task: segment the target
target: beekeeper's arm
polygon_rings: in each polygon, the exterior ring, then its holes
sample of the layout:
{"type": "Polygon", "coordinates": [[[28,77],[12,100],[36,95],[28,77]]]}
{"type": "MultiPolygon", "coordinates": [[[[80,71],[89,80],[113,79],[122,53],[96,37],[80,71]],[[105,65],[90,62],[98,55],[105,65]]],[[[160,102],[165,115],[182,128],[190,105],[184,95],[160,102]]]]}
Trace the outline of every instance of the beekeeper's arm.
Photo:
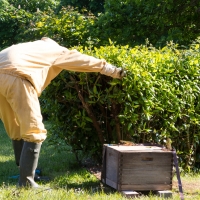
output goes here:
{"type": "Polygon", "coordinates": [[[72,71],[81,72],[99,72],[102,74],[116,78],[120,79],[124,77],[125,75],[125,73],[123,69],[121,68],[119,68],[108,63],[104,60],[102,59],[98,59],[92,56],[89,56],[81,53],[76,50],[71,50],[65,49],[63,52],[63,54],[57,58],[53,65],[57,67],[72,71]]]}

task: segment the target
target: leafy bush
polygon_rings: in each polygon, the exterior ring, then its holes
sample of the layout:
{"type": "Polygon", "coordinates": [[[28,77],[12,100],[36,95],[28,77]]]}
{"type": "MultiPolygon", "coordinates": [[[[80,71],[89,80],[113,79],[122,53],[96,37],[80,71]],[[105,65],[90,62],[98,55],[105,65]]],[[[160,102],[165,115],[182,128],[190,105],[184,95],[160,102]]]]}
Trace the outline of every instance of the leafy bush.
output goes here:
{"type": "Polygon", "coordinates": [[[87,13],[88,11],[96,15],[98,15],[98,13],[103,12],[104,8],[104,0],[81,0],[83,1],[75,0],[61,0],[60,3],[58,10],[62,7],[66,7],[71,6],[75,8],[78,8],[80,13],[87,13]]]}
{"type": "Polygon", "coordinates": [[[44,15],[42,13],[42,18],[39,18],[35,23],[36,32],[39,32],[41,36],[46,36],[50,37],[58,42],[63,45],[68,47],[73,46],[79,45],[80,43],[83,45],[87,45],[88,38],[90,35],[89,28],[92,23],[93,23],[94,19],[92,18],[88,18],[82,15],[75,10],[71,8],[63,8],[58,14],[50,13],[52,14],[44,15]]]}
{"type": "Polygon", "coordinates": [[[0,30],[1,28],[0,37],[0,47],[3,48],[10,46],[18,42],[17,38],[21,28],[27,24],[28,19],[30,15],[23,10],[19,10],[8,4],[4,4],[0,9],[0,30]]]}
{"type": "MultiPolygon", "coordinates": [[[[72,8],[64,8],[57,13],[52,9],[48,6],[50,1],[46,2],[42,8],[44,7],[44,11],[28,12],[24,9],[16,7],[14,7],[18,5],[18,1],[11,1],[17,5],[14,6],[5,1],[2,8],[0,8],[0,26],[1,30],[0,35],[0,45],[2,49],[16,43],[29,41],[33,41],[42,37],[45,36],[49,37],[55,40],[61,44],[68,47],[78,45],[82,45],[87,46],[93,44],[97,42],[97,40],[91,38],[91,27],[94,23],[95,17],[91,15],[87,16],[81,14],[76,10],[72,8]]],[[[32,2],[27,2],[26,6],[30,6],[34,11],[36,9],[32,3],[38,3],[34,1],[32,2]]]]}
{"type": "Polygon", "coordinates": [[[5,0],[0,3],[1,7],[0,8],[0,30],[1,28],[0,37],[0,43],[1,49],[10,46],[19,42],[29,41],[32,40],[39,39],[40,36],[41,38],[41,34],[46,34],[44,33],[38,33],[38,29],[35,23],[38,21],[48,17],[47,13],[48,11],[50,16],[53,12],[54,14],[53,8],[56,8],[56,1],[51,0],[45,1],[27,1],[9,0],[5,0]],[[42,12],[40,10],[42,10],[46,12],[42,12]],[[38,7],[39,9],[38,11],[37,9],[38,7]]]}
{"type": "Polygon", "coordinates": [[[20,8],[26,11],[33,13],[37,11],[38,9],[42,11],[48,10],[51,9],[56,9],[57,6],[59,2],[58,0],[47,0],[43,1],[33,0],[7,0],[9,4],[15,7],[16,8],[20,8]]]}
{"type": "Polygon", "coordinates": [[[63,8],[57,15],[54,11],[50,10],[47,12],[37,12],[31,15],[29,19],[27,24],[23,24],[23,28],[22,26],[18,34],[16,37],[18,41],[22,42],[34,40],[39,39],[44,36],[49,37],[60,43],[61,45],[69,47],[79,45],[89,46],[91,42],[93,43],[95,42],[94,38],[93,41],[90,36],[91,35],[90,30],[91,25],[95,22],[93,17],[89,17],[82,15],[72,8],[63,8]]]}
{"type": "Polygon", "coordinates": [[[121,81],[98,74],[92,73],[76,73],[63,71],[43,93],[43,111],[50,115],[52,122],[51,134],[55,137],[60,137],[64,139],[67,144],[71,145],[74,151],[81,150],[86,154],[101,156],[101,148],[103,143],[118,143],[120,139],[131,140],[136,143],[154,142],[165,145],[168,138],[172,139],[172,144],[177,150],[184,168],[191,166],[198,162],[200,155],[198,151],[199,143],[200,118],[199,107],[199,91],[200,84],[199,77],[200,47],[198,39],[189,49],[179,50],[177,45],[170,43],[161,49],[157,49],[151,45],[143,45],[130,48],[127,46],[119,46],[111,45],[92,50],[88,49],[80,50],[87,54],[100,58],[104,58],[109,62],[122,67],[128,70],[128,76],[121,81]]]}
{"type": "Polygon", "coordinates": [[[200,1],[186,1],[178,0],[174,1],[148,0],[105,0],[105,12],[98,17],[98,22],[96,25],[96,29],[99,38],[104,42],[109,38],[113,41],[115,41],[120,45],[125,45],[129,44],[131,46],[144,44],[147,37],[155,47],[161,46],[165,46],[167,41],[173,40],[175,43],[179,43],[181,45],[186,45],[190,44],[192,40],[196,39],[199,35],[200,17],[200,1]]]}
{"type": "Polygon", "coordinates": [[[200,1],[188,1],[184,2],[180,0],[174,1],[170,1],[150,0],[146,1],[116,0],[94,1],[89,0],[79,1],[70,1],[66,0],[61,1],[55,0],[42,1],[8,0],[1,1],[0,18],[1,38],[0,42],[5,46],[10,45],[9,39],[12,43],[20,42],[24,40],[33,40],[45,35],[53,38],[60,42],[67,40],[67,45],[80,45],[85,46],[88,39],[97,46],[108,45],[108,38],[120,45],[128,45],[132,46],[144,44],[147,37],[155,47],[161,46],[165,46],[167,41],[173,40],[177,44],[188,46],[199,34],[200,1]],[[74,10],[68,5],[73,6],[79,10],[74,10]],[[97,16],[95,17],[89,12],[91,11],[97,16]],[[73,37],[69,38],[71,34],[73,37]]]}

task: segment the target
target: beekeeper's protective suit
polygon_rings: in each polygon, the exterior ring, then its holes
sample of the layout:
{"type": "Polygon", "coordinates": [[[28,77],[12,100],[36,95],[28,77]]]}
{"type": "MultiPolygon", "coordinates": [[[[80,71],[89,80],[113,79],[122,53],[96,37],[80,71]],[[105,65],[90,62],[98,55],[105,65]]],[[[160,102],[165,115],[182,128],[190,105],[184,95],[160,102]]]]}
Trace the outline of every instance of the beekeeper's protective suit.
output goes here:
{"type": "Polygon", "coordinates": [[[42,121],[42,117],[38,97],[41,93],[50,83],[63,69],[80,72],[98,72],[116,78],[122,78],[124,74],[123,70],[105,62],[106,61],[82,54],[75,50],[70,50],[61,46],[51,39],[45,37],[40,40],[31,42],[17,44],[5,49],[0,52],[0,117],[11,140],[12,138],[15,155],[16,164],[20,166],[20,173],[19,186],[26,186],[27,182],[31,187],[38,187],[34,180],[34,173],[37,166],[41,144],[45,140],[47,132],[42,121]]]}

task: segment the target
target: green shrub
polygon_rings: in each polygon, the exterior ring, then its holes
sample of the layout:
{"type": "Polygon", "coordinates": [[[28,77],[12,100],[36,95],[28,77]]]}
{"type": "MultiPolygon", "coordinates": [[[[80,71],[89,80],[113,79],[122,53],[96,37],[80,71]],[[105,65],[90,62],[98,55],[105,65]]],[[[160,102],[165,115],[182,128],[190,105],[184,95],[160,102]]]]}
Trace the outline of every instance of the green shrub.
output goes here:
{"type": "Polygon", "coordinates": [[[75,0],[62,0],[60,1],[59,10],[62,7],[66,7],[71,6],[75,8],[78,8],[80,13],[87,13],[88,11],[96,15],[98,15],[98,13],[103,12],[104,8],[104,0],[81,0],[83,1],[75,0]]]}
{"type": "Polygon", "coordinates": [[[2,49],[12,45],[18,42],[18,40],[17,38],[20,31],[28,22],[28,20],[31,15],[27,13],[23,10],[20,10],[13,7],[8,4],[4,4],[0,9],[0,48],[2,49]]]}
{"type": "MultiPolygon", "coordinates": [[[[0,30],[1,28],[0,37],[0,45],[1,49],[20,42],[33,41],[42,37],[45,36],[49,37],[55,40],[61,44],[68,47],[79,45],[88,46],[99,41],[91,38],[91,28],[94,23],[95,17],[91,15],[90,16],[82,15],[76,10],[72,8],[64,8],[57,13],[53,9],[48,6],[48,2],[45,3],[44,6],[46,5],[44,11],[30,12],[22,8],[14,7],[19,3],[16,1],[14,6],[7,3],[1,4],[4,6],[0,10],[0,30]]],[[[34,1],[27,5],[27,6],[34,7],[31,3],[38,3],[34,1]]]]}
{"type": "Polygon", "coordinates": [[[165,145],[168,138],[172,139],[172,145],[177,149],[181,163],[184,168],[193,167],[198,162],[199,154],[198,150],[199,144],[200,113],[199,112],[199,89],[200,85],[199,76],[200,50],[199,39],[188,49],[179,50],[177,45],[170,43],[161,49],[157,49],[150,45],[143,45],[130,48],[127,46],[118,46],[112,45],[98,48],[79,50],[85,53],[100,58],[104,58],[111,63],[124,68],[128,71],[127,77],[122,80],[112,79],[108,77],[93,73],[84,73],[62,72],[44,92],[42,97],[43,111],[50,115],[52,122],[51,134],[53,134],[53,138],[60,137],[64,139],[67,144],[71,145],[74,151],[81,150],[86,154],[101,156],[102,143],[118,143],[120,139],[131,140],[136,143],[154,142],[165,145]]]}
{"type": "Polygon", "coordinates": [[[38,9],[42,11],[48,10],[51,9],[56,9],[56,8],[59,3],[59,1],[57,0],[47,0],[43,1],[33,0],[30,1],[26,0],[7,0],[8,3],[16,8],[19,8],[31,13],[33,13],[37,11],[38,9]]]}
{"type": "Polygon", "coordinates": [[[176,43],[187,46],[199,35],[200,17],[200,1],[189,1],[183,2],[182,0],[172,1],[148,0],[149,1],[127,0],[115,0],[95,1],[91,0],[77,1],[70,1],[66,0],[61,1],[55,0],[42,1],[10,0],[5,0],[1,2],[0,19],[1,36],[0,43],[3,47],[18,42],[26,40],[34,40],[44,35],[52,37],[61,43],[64,42],[71,46],[77,45],[88,46],[87,41],[94,43],[96,47],[101,45],[108,45],[108,38],[120,45],[129,45],[133,47],[136,45],[144,44],[147,38],[156,47],[166,46],[166,42],[172,40],[176,43]],[[68,5],[74,6],[76,10],[69,6],[68,5]]]}
{"type": "Polygon", "coordinates": [[[182,45],[186,45],[190,44],[192,40],[196,39],[199,35],[200,15],[200,1],[186,1],[178,0],[174,1],[170,0],[169,1],[153,0],[106,0],[104,5],[105,11],[98,17],[98,21],[96,25],[96,30],[98,37],[102,42],[106,42],[109,37],[112,41],[116,41],[120,45],[125,45],[129,44],[131,46],[144,44],[147,37],[155,47],[165,46],[167,41],[173,41],[182,45]]]}
{"type": "Polygon", "coordinates": [[[60,12],[56,14],[53,10],[42,12],[37,12],[32,15],[29,20],[29,23],[21,28],[17,36],[18,41],[29,41],[39,39],[44,36],[52,38],[60,44],[67,47],[75,46],[80,44],[85,46],[89,45],[90,41],[90,27],[94,22],[94,17],[89,17],[82,15],[72,8],[63,8],[60,12]]]}

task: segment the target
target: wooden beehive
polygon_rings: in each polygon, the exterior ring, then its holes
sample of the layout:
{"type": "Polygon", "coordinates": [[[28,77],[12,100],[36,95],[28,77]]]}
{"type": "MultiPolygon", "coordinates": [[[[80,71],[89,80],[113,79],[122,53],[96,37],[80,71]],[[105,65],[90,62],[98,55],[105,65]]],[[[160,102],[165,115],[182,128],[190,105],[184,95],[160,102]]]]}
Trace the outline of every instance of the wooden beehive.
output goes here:
{"type": "Polygon", "coordinates": [[[147,191],[172,190],[172,178],[173,160],[173,156],[172,152],[164,148],[157,146],[149,146],[141,144],[135,146],[113,145],[109,145],[105,144],[103,152],[103,166],[101,178],[102,182],[120,191],[128,190],[141,191],[147,191]]]}

